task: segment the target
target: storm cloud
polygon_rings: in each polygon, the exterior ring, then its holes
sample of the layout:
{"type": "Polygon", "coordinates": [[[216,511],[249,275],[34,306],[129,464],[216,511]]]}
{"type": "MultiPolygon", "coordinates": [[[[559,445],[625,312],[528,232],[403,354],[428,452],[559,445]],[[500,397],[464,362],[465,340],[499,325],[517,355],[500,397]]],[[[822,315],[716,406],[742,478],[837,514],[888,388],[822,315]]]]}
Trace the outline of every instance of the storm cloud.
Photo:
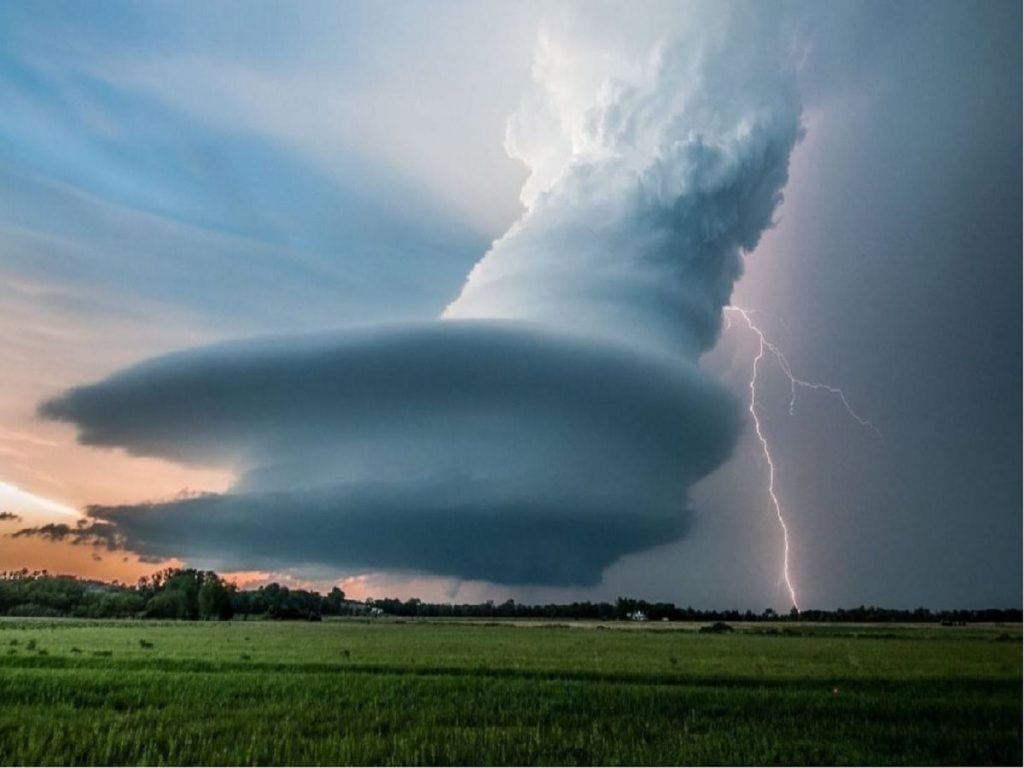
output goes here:
{"type": "Polygon", "coordinates": [[[791,151],[801,135],[800,106],[781,36],[727,25],[715,34],[579,60],[554,36],[542,37],[532,91],[509,126],[508,149],[530,167],[522,217],[473,269],[460,295],[437,322],[308,336],[250,339],[151,359],[43,403],[41,415],[77,425],[81,442],[184,463],[233,469],[238,481],[227,494],[89,509],[98,531],[147,556],[175,556],[213,567],[239,569],[307,566],[421,572],[510,584],[594,584],[606,567],[624,555],[683,537],[690,523],[686,491],[729,457],[740,429],[739,409],[731,396],[697,368],[698,357],[714,343],[744,252],[755,247],[781,199],[791,151]]]}
{"type": "Polygon", "coordinates": [[[507,149],[532,169],[522,196],[529,213],[473,268],[459,297],[446,309],[445,317],[522,319],[693,360],[715,343],[721,326],[721,314],[742,271],[741,253],[755,248],[782,198],[790,153],[802,134],[798,91],[770,26],[755,25],[756,33],[742,27],[720,40],[702,38],[660,45],[640,60],[619,64],[630,75],[603,79],[587,109],[578,107],[580,83],[597,77],[580,69],[615,67],[600,57],[580,63],[549,38],[542,38],[535,87],[509,125],[507,149]]]}
{"type": "Polygon", "coordinates": [[[679,537],[687,527],[683,507],[687,487],[728,457],[739,425],[732,398],[691,364],[639,354],[623,347],[560,337],[532,326],[477,322],[447,322],[313,337],[266,339],[186,351],[142,363],[95,385],[75,389],[41,407],[45,416],[77,423],[82,443],[123,447],[136,454],[240,469],[239,481],[231,494],[117,508],[92,508],[92,515],[115,523],[130,548],[169,556],[182,551],[226,567],[280,567],[289,561],[336,566],[408,568],[458,576],[519,583],[590,583],[619,555],[679,537]]]}

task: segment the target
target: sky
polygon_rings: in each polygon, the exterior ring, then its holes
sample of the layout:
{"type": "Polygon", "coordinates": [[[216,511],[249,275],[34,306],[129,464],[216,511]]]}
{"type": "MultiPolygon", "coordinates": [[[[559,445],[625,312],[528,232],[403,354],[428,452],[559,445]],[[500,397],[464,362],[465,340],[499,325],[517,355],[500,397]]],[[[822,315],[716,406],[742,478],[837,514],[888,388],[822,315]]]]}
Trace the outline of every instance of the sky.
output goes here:
{"type": "Polygon", "coordinates": [[[64,3],[0,4],[0,569],[36,568],[126,581],[170,564],[214,568],[244,583],[341,584],[349,595],[537,602],[641,597],[703,607],[789,610],[792,585],[800,606],[1020,607],[1022,603],[1021,424],[1021,8],[1012,2],[645,3],[254,3],[244,7],[198,3],[64,3]],[[772,346],[759,358],[759,336],[730,306],[742,307],[772,346]],[[792,387],[773,349],[796,378],[842,389],[792,387]],[[779,510],[771,505],[768,446],[779,510]]]}

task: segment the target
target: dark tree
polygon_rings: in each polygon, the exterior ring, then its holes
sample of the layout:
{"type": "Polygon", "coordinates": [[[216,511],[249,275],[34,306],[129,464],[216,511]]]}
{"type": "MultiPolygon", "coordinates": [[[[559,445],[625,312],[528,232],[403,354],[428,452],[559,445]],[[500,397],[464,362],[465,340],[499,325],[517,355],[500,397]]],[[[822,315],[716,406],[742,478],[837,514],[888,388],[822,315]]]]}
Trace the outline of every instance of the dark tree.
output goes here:
{"type": "Polygon", "coordinates": [[[198,609],[200,618],[206,620],[212,619],[225,620],[232,618],[234,612],[232,602],[232,590],[216,573],[208,572],[203,575],[202,584],[198,593],[198,609]]]}

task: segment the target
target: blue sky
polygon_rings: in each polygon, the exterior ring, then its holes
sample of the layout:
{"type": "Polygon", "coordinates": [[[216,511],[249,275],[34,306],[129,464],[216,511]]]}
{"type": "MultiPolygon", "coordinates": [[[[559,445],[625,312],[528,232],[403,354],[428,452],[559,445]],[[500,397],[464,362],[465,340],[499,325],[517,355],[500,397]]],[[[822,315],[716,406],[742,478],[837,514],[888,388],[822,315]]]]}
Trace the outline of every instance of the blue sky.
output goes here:
{"type": "MultiPolygon", "coordinates": [[[[364,12],[356,6],[333,21],[327,64],[305,60],[300,51],[309,43],[307,22],[256,12],[245,21],[209,9],[189,14],[167,6],[106,6],[98,16],[72,4],[67,9],[5,6],[4,52],[0,74],[6,107],[2,121],[5,206],[9,223],[104,251],[104,256],[85,263],[48,251],[23,255],[22,272],[123,288],[174,301],[225,324],[246,328],[270,322],[301,327],[371,317],[434,314],[494,233],[495,221],[477,221],[388,156],[390,147],[368,147],[374,138],[341,123],[366,108],[366,92],[344,82],[368,76],[345,37],[359,38],[364,12]],[[289,324],[258,287],[270,282],[300,310],[289,324]],[[226,286],[238,286],[234,300],[225,302],[226,286]],[[258,41],[273,37],[273,54],[258,41]]],[[[505,220],[515,212],[506,202],[505,220]]]]}

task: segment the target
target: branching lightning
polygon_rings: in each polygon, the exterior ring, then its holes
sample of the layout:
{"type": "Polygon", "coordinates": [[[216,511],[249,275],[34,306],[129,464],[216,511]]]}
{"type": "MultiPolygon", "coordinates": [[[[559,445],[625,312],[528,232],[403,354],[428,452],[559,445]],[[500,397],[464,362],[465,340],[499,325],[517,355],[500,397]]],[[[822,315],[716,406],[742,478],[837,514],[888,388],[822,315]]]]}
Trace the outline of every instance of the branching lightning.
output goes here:
{"type": "MultiPolygon", "coordinates": [[[[748,410],[751,415],[764,458],[768,466],[768,495],[782,531],[783,541],[783,555],[782,580],[789,594],[792,606],[799,611],[799,603],[790,572],[790,548],[789,531],[782,508],[775,490],[775,464],[758,415],[757,387],[759,367],[767,352],[773,355],[781,370],[790,381],[791,397],[789,407],[790,416],[795,414],[797,392],[800,388],[825,391],[837,397],[847,412],[860,426],[870,429],[881,437],[881,433],[877,426],[854,411],[842,390],[834,386],[802,379],[794,375],[787,357],[765,334],[753,321],[752,315],[761,312],[730,305],[723,308],[726,312],[738,314],[758,339],[758,351],[753,360],[752,374],[749,383],[750,397],[748,410]]],[[[727,327],[731,327],[731,317],[726,314],[727,327]]]]}

